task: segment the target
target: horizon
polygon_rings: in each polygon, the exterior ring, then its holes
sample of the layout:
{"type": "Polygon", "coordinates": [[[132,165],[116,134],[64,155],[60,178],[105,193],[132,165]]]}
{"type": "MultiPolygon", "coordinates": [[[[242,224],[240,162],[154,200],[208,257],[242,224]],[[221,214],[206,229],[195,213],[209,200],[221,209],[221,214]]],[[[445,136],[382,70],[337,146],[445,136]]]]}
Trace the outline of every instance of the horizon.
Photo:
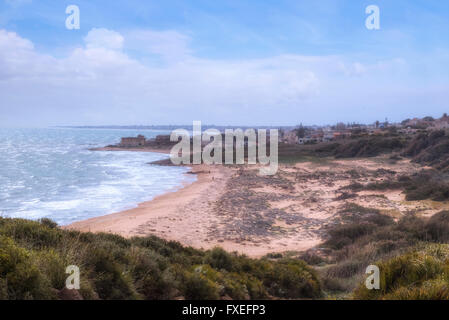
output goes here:
{"type": "MultiPolygon", "coordinates": [[[[221,127],[236,128],[240,127],[245,128],[269,127],[276,128],[295,128],[300,126],[307,127],[331,127],[342,123],[346,125],[356,125],[367,126],[373,125],[378,121],[380,123],[399,124],[405,120],[420,119],[427,117],[431,117],[436,120],[447,114],[446,112],[438,116],[427,115],[422,117],[411,116],[397,121],[392,121],[387,118],[382,120],[378,119],[372,122],[351,122],[339,121],[334,123],[316,124],[305,124],[301,122],[293,125],[251,125],[247,124],[243,125],[220,124],[202,124],[203,127],[221,127]]],[[[31,127],[33,126],[14,127],[0,126],[0,128],[7,129],[42,129],[46,128],[86,129],[134,129],[151,130],[154,126],[154,130],[171,130],[169,129],[159,129],[163,127],[180,127],[178,128],[193,127],[189,124],[129,124],[125,125],[113,124],[107,124],[85,125],[81,124],[79,125],[59,125],[39,126],[31,127]]]]}

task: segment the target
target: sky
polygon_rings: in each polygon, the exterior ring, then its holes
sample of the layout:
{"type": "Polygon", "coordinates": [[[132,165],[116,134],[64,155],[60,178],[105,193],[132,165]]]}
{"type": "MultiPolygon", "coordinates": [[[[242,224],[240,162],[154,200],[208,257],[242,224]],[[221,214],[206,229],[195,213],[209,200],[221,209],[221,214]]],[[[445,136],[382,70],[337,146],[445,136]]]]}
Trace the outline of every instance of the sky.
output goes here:
{"type": "Polygon", "coordinates": [[[224,0],[108,1],[0,0],[0,127],[35,127],[61,125],[133,125],[190,124],[195,120],[218,125],[319,125],[349,122],[371,123],[377,120],[401,121],[406,118],[429,116],[438,117],[449,110],[449,2],[438,0],[326,0],[314,1],[292,0],[224,0]],[[78,6],[80,13],[80,29],[66,29],[66,8],[70,5],[78,6]],[[369,15],[365,11],[368,5],[378,5],[380,30],[367,29],[365,22],[369,15]]]}

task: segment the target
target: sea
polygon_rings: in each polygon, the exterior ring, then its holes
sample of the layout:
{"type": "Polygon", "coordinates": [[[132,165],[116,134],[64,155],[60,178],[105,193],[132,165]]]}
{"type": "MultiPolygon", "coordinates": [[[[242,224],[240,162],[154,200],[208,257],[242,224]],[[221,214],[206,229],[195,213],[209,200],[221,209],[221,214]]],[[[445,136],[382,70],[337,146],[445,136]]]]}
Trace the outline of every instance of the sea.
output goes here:
{"type": "Polygon", "coordinates": [[[6,129],[0,128],[0,216],[37,220],[43,218],[49,218],[61,225],[66,225],[76,221],[104,215],[136,207],[141,202],[148,201],[161,194],[174,191],[196,180],[195,176],[184,174],[190,169],[185,167],[163,166],[148,163],[170,157],[165,154],[149,152],[117,151],[92,151],[88,149],[119,143],[121,137],[143,135],[148,139],[160,134],[168,134],[168,131],[155,130],[101,129],[71,128],[6,129]]]}

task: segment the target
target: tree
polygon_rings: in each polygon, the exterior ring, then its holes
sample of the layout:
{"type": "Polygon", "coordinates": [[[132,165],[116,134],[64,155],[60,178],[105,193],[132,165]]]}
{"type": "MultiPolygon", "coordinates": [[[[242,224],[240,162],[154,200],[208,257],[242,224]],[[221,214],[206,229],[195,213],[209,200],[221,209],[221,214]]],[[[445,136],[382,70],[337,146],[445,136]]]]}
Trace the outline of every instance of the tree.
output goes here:
{"type": "Polygon", "coordinates": [[[305,134],[305,129],[302,125],[301,123],[299,127],[299,128],[296,129],[296,131],[298,138],[304,138],[305,134]]]}
{"type": "Polygon", "coordinates": [[[338,130],[342,130],[346,129],[346,125],[344,123],[340,122],[341,123],[337,123],[336,128],[338,130]]]}

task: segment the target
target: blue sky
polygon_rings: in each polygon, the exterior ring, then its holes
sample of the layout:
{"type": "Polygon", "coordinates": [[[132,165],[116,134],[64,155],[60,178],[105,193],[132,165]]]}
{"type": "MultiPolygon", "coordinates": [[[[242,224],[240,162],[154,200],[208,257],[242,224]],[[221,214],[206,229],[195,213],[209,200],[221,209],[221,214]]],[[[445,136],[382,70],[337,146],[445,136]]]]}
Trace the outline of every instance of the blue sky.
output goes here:
{"type": "Polygon", "coordinates": [[[320,124],[351,121],[370,122],[387,117],[397,121],[409,117],[429,115],[438,116],[449,110],[449,41],[446,33],[449,28],[449,2],[427,0],[403,1],[399,0],[250,1],[239,0],[205,1],[74,1],[0,0],[0,126],[28,126],[98,124],[179,124],[199,120],[205,123],[245,125],[320,124]],[[66,30],[65,25],[65,8],[72,3],[80,8],[81,30],[66,30]],[[365,26],[365,8],[372,3],[380,8],[380,30],[368,30],[365,26]]]}

